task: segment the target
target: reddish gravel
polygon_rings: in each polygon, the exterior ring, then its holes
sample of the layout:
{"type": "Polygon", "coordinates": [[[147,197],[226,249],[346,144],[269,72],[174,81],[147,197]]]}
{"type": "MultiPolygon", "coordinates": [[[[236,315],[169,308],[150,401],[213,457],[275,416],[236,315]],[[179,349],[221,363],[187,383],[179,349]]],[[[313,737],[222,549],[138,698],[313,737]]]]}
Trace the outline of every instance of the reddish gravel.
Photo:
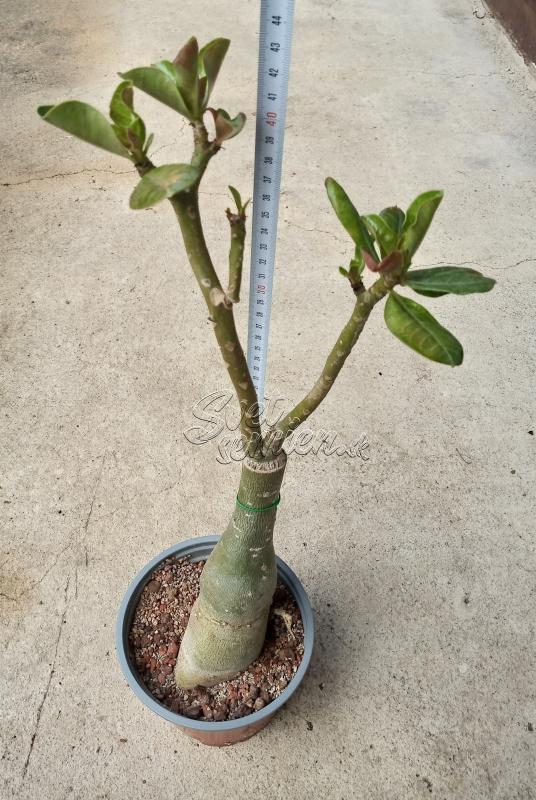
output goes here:
{"type": "Polygon", "coordinates": [[[163,562],[154,573],[142,592],[135,614],[129,638],[131,648],[140,678],[155,698],[173,711],[192,718],[218,721],[241,718],[261,709],[278,697],[298,669],[303,656],[303,627],[300,613],[294,598],[281,583],[277,586],[269,618],[266,641],[261,655],[249,668],[234,679],[209,688],[199,687],[184,691],[176,686],[173,672],[181,640],[184,633],[192,606],[199,593],[199,578],[205,562],[192,563],[187,557],[179,559],[172,557],[163,562]]]}

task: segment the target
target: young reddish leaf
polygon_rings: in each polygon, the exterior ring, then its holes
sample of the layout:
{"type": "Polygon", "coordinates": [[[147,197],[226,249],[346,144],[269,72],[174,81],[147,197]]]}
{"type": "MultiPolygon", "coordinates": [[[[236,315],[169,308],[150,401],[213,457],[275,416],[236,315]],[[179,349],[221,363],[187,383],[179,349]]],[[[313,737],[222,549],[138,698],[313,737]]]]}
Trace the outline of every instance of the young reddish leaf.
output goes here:
{"type": "Polygon", "coordinates": [[[373,272],[379,271],[380,267],[380,262],[373,258],[369,253],[362,249],[361,253],[364,261],[367,268],[373,272]]]}
{"type": "Polygon", "coordinates": [[[374,272],[396,272],[400,273],[402,271],[403,263],[403,254],[399,251],[394,251],[388,255],[379,262],[375,262],[370,256],[363,251],[363,256],[368,268],[374,272]]]}
{"type": "Polygon", "coordinates": [[[191,37],[181,49],[173,62],[177,73],[177,84],[183,96],[186,100],[191,110],[197,117],[201,118],[204,107],[202,101],[203,95],[200,95],[199,82],[198,65],[199,49],[196,37],[191,37]]]}
{"type": "Polygon", "coordinates": [[[198,71],[199,77],[207,77],[206,86],[203,100],[206,107],[213,89],[222,64],[230,44],[230,39],[218,38],[210,42],[201,49],[199,53],[199,62],[198,71]]]}
{"type": "Polygon", "coordinates": [[[240,112],[233,120],[224,109],[218,109],[208,108],[212,115],[214,120],[216,135],[216,142],[219,143],[232,138],[240,133],[244,126],[246,121],[245,113],[240,112]]]}
{"type": "Polygon", "coordinates": [[[173,61],[175,65],[183,69],[189,73],[194,72],[197,74],[197,70],[199,49],[196,37],[191,37],[181,49],[173,61]]]}

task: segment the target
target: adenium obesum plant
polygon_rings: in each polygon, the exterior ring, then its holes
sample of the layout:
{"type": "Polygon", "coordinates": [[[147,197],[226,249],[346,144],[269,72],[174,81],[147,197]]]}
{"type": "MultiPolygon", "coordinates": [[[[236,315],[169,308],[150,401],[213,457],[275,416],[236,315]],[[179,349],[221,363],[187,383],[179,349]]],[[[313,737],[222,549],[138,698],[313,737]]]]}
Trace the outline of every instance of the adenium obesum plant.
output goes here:
{"type": "Polygon", "coordinates": [[[173,61],[164,61],[126,71],[110,102],[110,122],[100,112],[82,102],[70,101],[37,109],[44,120],[92,144],[132,161],[141,178],[129,199],[132,209],[144,209],[168,198],[177,218],[189,262],[204,298],[224,362],[241,408],[241,431],[245,453],[235,508],[228,526],[203,569],[200,595],[194,606],[179,653],[175,675],[179,686],[211,685],[240,673],[257,657],[263,645],[269,609],[276,583],[276,568],[273,539],[277,505],[287,458],[283,447],[286,437],[308,418],[327,395],[377,303],[387,298],[384,308],[385,324],[398,339],[428,359],[451,366],[462,364],[463,346],[423,306],[395,290],[400,284],[428,297],[489,291],[495,282],[472,269],[446,266],[411,270],[412,260],[429,227],[443,195],[434,189],[418,196],[405,212],[395,206],[383,209],[379,214],[360,215],[340,185],[330,177],[326,181],[327,194],[336,214],[354,244],[349,267],[339,269],[348,282],[354,306],[314,386],[272,430],[261,431],[258,401],[234,319],[234,304],[239,301],[245,234],[246,206],[237,190],[230,186],[237,210],[227,210],[231,236],[228,285],[224,288],[215,269],[205,241],[198,201],[199,186],[209,163],[225,141],[237,135],[245,124],[245,114],[232,117],[224,110],[209,107],[209,101],[230,41],[217,38],[199,50],[196,38],[189,39],[173,61]],[[190,122],[193,133],[193,153],[189,162],[155,166],[148,155],[152,140],[132,101],[135,86],[178,112],[190,122]],[[210,136],[204,122],[206,111],[211,113],[214,133],[210,136]],[[364,283],[365,267],[375,280],[364,283]]]}

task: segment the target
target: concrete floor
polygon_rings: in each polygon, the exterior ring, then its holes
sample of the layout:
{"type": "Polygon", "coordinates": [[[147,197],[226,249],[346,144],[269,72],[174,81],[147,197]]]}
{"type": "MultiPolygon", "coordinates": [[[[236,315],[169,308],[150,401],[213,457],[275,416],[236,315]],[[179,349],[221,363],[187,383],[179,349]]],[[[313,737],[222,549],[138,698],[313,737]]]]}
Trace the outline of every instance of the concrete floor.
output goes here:
{"type": "MultiPolygon", "coordinates": [[[[1,641],[2,797],[21,799],[275,798],[506,800],[536,798],[536,741],[534,495],[534,269],[536,80],[478,0],[303,0],[297,4],[269,381],[270,390],[295,401],[314,378],[351,302],[337,268],[349,254],[348,240],[331,213],[322,184],[326,174],[338,177],[363,211],[409,202],[419,190],[442,186],[447,197],[417,263],[478,264],[499,283],[490,295],[430,300],[427,304],[466,346],[466,363],[456,371],[426,362],[389,335],[377,311],[358,349],[313,424],[349,439],[368,434],[370,462],[330,457],[295,457],[290,465],[278,521],[277,550],[301,576],[317,611],[318,639],[312,667],[303,687],[268,729],[247,744],[213,751],[186,739],[139,704],[125,683],[115,660],[113,632],[117,607],[130,578],[149,558],[178,539],[221,531],[231,511],[238,469],[217,464],[215,446],[193,447],[183,437],[195,400],[227,383],[168,207],[131,213],[126,200],[137,179],[126,163],[46,127],[35,114],[35,106],[77,96],[105,108],[119,70],[173,55],[188,35],[227,35],[234,41],[217,90],[217,103],[251,117],[247,130],[214,161],[202,195],[210,244],[225,269],[227,182],[251,192],[258,2],[135,0],[22,2],[2,4],[3,257],[2,278],[2,479],[1,641]]],[[[183,161],[189,150],[189,129],[174,113],[141,96],[138,103],[156,132],[155,161],[183,161]]]]}

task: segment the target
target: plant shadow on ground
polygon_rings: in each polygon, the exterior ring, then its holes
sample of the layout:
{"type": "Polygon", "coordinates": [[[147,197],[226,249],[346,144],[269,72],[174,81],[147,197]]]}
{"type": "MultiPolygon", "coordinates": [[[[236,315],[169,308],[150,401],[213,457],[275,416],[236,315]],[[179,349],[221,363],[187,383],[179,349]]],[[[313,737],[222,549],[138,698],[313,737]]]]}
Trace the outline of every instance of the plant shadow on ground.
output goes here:
{"type": "Polygon", "coordinates": [[[363,687],[361,669],[364,662],[368,664],[367,669],[374,670],[374,657],[382,659],[382,651],[377,651],[378,631],[384,628],[385,602],[382,596],[395,579],[388,574],[388,566],[380,575],[376,574],[373,584],[367,576],[369,568],[365,558],[361,565],[354,563],[351,574],[346,571],[347,581],[342,578],[339,556],[335,555],[331,562],[324,560],[322,570],[315,571],[307,582],[315,619],[315,642],[310,667],[302,683],[278,715],[284,720],[286,715],[306,720],[308,730],[315,719],[318,723],[330,715],[333,708],[338,708],[347,701],[349,688],[352,695],[358,695],[363,687]]]}

